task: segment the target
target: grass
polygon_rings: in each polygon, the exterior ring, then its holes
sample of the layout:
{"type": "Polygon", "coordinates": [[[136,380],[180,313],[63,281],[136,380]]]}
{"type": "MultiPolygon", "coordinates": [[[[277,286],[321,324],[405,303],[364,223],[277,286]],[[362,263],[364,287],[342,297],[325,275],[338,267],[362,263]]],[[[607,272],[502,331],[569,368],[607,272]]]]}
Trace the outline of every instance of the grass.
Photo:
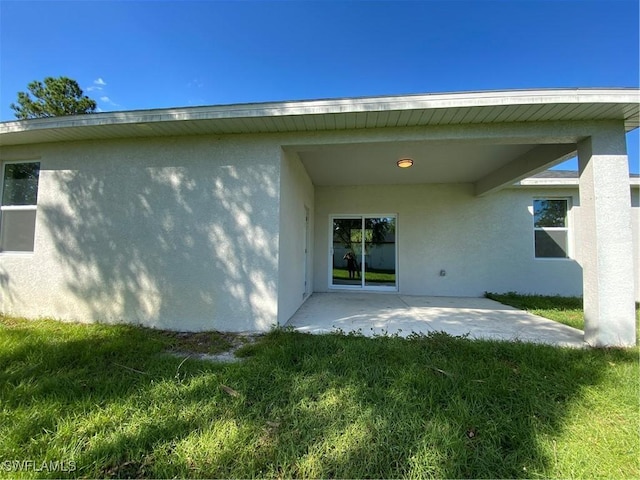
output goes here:
{"type": "MultiPolygon", "coordinates": [[[[370,269],[365,271],[365,279],[367,282],[382,283],[386,283],[395,284],[395,273],[391,271],[379,270],[374,270],[370,269]]],[[[349,273],[347,269],[333,268],[333,279],[349,280],[349,273]]],[[[356,279],[360,279],[359,275],[356,279]]]]}
{"type": "Polygon", "coordinates": [[[519,294],[514,292],[508,292],[502,294],[487,292],[485,296],[496,301],[522,309],[584,331],[584,317],[582,307],[582,298],[578,297],[567,297],[519,294]]]}
{"type": "Polygon", "coordinates": [[[521,343],[470,340],[437,333],[407,339],[338,334],[315,336],[277,329],[237,350],[243,362],[224,364],[174,356],[166,352],[191,350],[217,351],[238,341],[231,336],[212,333],[195,338],[129,326],[81,325],[42,320],[34,321],[2,317],[0,329],[0,477],[147,477],[228,478],[232,477],[363,478],[584,478],[588,477],[633,478],[640,476],[640,441],[638,435],[639,349],[571,349],[521,343]],[[74,471],[22,470],[7,468],[11,461],[73,462],[74,471]]]}

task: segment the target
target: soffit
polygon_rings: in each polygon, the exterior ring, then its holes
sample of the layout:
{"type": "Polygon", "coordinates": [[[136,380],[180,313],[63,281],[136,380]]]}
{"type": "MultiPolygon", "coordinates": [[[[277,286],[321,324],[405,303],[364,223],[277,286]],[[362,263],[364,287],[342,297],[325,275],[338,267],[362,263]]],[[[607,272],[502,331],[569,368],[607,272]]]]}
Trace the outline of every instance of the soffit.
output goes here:
{"type": "Polygon", "coordinates": [[[622,120],[627,131],[637,128],[640,122],[640,89],[561,89],[557,90],[529,90],[373,97],[285,102],[114,112],[0,123],[0,145],[11,145],[98,139],[209,134],[236,134],[290,132],[310,132],[383,128],[524,122],[604,120],[622,120]]]}

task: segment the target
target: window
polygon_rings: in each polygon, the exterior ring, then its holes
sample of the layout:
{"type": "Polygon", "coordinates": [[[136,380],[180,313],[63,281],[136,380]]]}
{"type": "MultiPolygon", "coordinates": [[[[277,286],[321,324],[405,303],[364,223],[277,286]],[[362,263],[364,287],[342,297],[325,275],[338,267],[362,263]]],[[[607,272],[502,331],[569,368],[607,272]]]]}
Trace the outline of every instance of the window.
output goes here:
{"type": "Polygon", "coordinates": [[[37,203],[38,185],[40,162],[20,162],[18,163],[5,163],[3,167],[2,193],[0,208],[0,251],[11,252],[29,252],[34,250],[35,226],[37,203]]]}
{"type": "Polygon", "coordinates": [[[568,226],[567,221],[568,199],[536,199],[533,201],[534,213],[534,226],[535,258],[568,258],[568,226]]]}

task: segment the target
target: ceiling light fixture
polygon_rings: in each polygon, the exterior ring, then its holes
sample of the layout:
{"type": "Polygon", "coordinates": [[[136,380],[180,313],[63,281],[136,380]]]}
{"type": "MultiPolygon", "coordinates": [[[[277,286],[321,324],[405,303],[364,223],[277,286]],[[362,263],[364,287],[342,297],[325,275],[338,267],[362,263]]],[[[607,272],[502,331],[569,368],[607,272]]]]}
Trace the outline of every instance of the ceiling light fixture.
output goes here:
{"type": "Polygon", "coordinates": [[[408,158],[402,158],[396,162],[398,167],[401,168],[408,168],[412,166],[414,162],[413,161],[412,159],[408,158]]]}

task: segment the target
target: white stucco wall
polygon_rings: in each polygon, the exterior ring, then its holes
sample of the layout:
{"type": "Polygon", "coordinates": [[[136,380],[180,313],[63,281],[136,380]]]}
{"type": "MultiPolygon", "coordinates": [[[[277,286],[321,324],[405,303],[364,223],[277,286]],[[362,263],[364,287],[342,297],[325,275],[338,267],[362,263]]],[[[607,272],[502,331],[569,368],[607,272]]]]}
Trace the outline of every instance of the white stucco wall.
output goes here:
{"type": "MultiPolygon", "coordinates": [[[[315,291],[328,291],[329,217],[334,214],[398,213],[397,223],[399,258],[398,271],[399,293],[412,295],[481,296],[485,291],[572,295],[581,295],[582,275],[580,264],[574,259],[535,259],[531,206],[533,197],[572,197],[574,206],[578,206],[578,190],[508,189],[482,197],[474,196],[472,184],[452,184],[446,185],[362,186],[358,187],[316,187],[315,270],[315,291]],[[440,276],[440,270],[446,270],[446,276],[440,276]]],[[[573,244],[571,253],[579,258],[579,253],[573,244]]],[[[570,221],[573,225],[576,220],[572,211],[570,221]]]]}
{"type": "Polygon", "coordinates": [[[259,136],[227,137],[202,136],[102,141],[2,148],[2,160],[37,159],[41,162],[37,218],[35,252],[27,254],[0,253],[0,272],[3,312],[30,317],[51,316],[65,320],[138,323],[154,327],[187,330],[215,329],[232,331],[265,330],[277,322],[278,247],[279,237],[279,175],[281,156],[279,145],[259,136]]]}
{"type": "MultiPolygon", "coordinates": [[[[35,252],[28,254],[0,253],[0,306],[2,312],[30,317],[51,316],[67,320],[135,323],[178,330],[264,330],[287,321],[304,300],[304,231],[305,205],[310,211],[307,293],[328,290],[329,218],[332,214],[397,214],[399,260],[397,269],[400,294],[481,296],[485,291],[580,295],[582,289],[578,188],[514,188],[477,198],[471,184],[447,184],[334,187],[314,186],[295,152],[282,146],[305,140],[291,134],[181,137],[45,144],[28,147],[3,147],[0,160],[39,160],[41,164],[35,252]],[[534,259],[531,206],[533,197],[571,197],[571,260],[534,259]]],[[[640,300],[638,225],[638,190],[634,189],[633,206],[636,300],[640,300]]]]}
{"type": "Polygon", "coordinates": [[[313,291],[313,234],[314,188],[308,175],[296,153],[283,151],[280,172],[280,219],[279,256],[278,309],[278,323],[283,326],[313,291]],[[309,213],[308,228],[306,222],[307,209],[309,213]]]}

